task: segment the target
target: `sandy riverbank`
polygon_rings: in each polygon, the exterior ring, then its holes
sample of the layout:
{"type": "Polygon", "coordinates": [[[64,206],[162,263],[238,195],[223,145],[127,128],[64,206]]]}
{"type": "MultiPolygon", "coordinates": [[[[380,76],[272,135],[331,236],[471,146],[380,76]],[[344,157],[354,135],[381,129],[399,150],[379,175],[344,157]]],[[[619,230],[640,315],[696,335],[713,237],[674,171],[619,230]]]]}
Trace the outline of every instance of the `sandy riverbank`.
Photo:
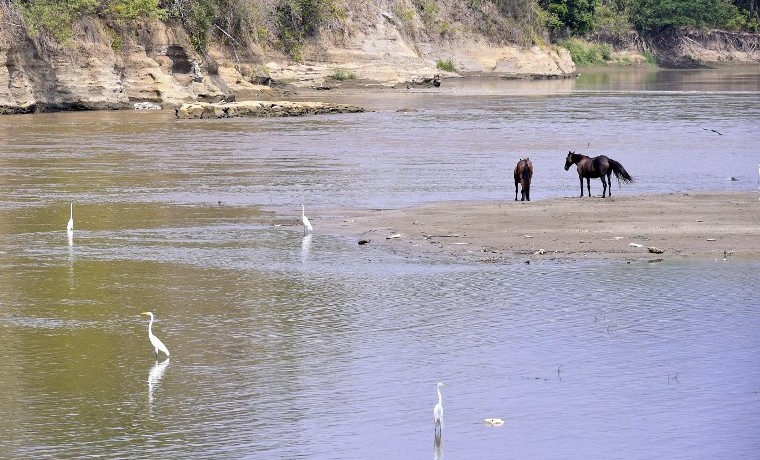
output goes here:
{"type": "Polygon", "coordinates": [[[371,245],[380,245],[392,252],[409,257],[450,257],[479,262],[600,259],[643,261],[679,258],[699,258],[760,260],[760,194],[753,192],[691,192],[681,193],[603,198],[564,198],[527,202],[502,201],[480,202],[443,202],[402,209],[336,211],[333,215],[311,216],[317,232],[346,236],[371,245]]]}

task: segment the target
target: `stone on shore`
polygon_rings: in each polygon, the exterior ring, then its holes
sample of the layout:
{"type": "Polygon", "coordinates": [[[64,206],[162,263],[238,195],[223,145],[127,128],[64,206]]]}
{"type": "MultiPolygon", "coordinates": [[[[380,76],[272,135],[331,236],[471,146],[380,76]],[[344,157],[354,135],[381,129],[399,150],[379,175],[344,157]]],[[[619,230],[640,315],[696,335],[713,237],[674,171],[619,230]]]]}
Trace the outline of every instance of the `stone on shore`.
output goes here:
{"type": "Polygon", "coordinates": [[[248,117],[289,117],[324,114],[353,113],[360,113],[365,111],[363,108],[346,104],[339,104],[324,102],[263,101],[241,101],[226,103],[214,103],[200,102],[186,103],[175,110],[176,117],[182,119],[217,118],[248,117]]]}

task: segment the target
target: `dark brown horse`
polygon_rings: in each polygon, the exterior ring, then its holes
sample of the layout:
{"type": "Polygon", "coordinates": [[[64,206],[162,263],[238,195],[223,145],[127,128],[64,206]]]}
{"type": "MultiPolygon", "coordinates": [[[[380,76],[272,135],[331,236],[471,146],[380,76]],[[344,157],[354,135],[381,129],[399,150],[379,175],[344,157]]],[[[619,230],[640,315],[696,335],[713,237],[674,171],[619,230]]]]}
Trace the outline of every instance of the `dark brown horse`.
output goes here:
{"type": "Polygon", "coordinates": [[[633,183],[634,180],[620,163],[603,155],[598,156],[593,158],[570,151],[566,157],[565,170],[568,171],[571,165],[576,164],[580,182],[581,196],[584,197],[583,188],[583,179],[586,178],[588,192],[588,196],[591,197],[590,188],[590,178],[600,178],[603,185],[603,192],[602,197],[606,197],[609,186],[609,196],[611,196],[611,174],[614,173],[619,182],[633,183]]]}
{"type": "Polygon", "coordinates": [[[533,165],[529,158],[519,160],[514,170],[515,190],[515,201],[517,201],[518,185],[522,185],[521,201],[530,201],[530,187],[533,170],[533,165]]]}

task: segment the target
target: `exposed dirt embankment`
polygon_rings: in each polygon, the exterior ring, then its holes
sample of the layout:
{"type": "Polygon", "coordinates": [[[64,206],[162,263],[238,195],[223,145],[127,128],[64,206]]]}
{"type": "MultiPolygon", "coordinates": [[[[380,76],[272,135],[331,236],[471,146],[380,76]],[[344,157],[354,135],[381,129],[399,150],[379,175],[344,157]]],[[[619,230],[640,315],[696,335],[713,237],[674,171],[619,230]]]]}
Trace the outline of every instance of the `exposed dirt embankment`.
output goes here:
{"type": "Polygon", "coordinates": [[[441,74],[444,79],[458,76],[436,69],[436,59],[451,59],[461,72],[516,76],[566,77],[575,75],[575,66],[566,50],[551,46],[539,47],[497,46],[480,37],[452,40],[445,43],[434,43],[421,34],[417,38],[405,35],[392,15],[379,10],[349,34],[338,36],[324,33],[304,46],[301,62],[295,62],[272,50],[212,45],[204,56],[196,52],[182,27],[158,21],[147,21],[119,31],[97,19],[85,18],[75,24],[73,41],[64,46],[29,37],[20,29],[0,29],[0,114],[55,110],[130,108],[133,103],[145,101],[174,106],[184,102],[230,100],[233,95],[238,99],[282,99],[285,87],[291,91],[300,87],[321,86],[339,71],[349,74],[358,82],[367,82],[391,87],[441,74]]]}
{"type": "MultiPolygon", "coordinates": [[[[513,78],[558,78],[575,76],[577,70],[567,50],[553,45],[524,47],[496,44],[476,32],[472,25],[458,20],[450,4],[447,16],[456,32],[444,36],[426,29],[420,22],[411,28],[391,12],[368,6],[348,19],[340,31],[326,28],[304,44],[297,62],[277,52],[273,46],[212,43],[206,52],[198,54],[181,25],[154,20],[127,24],[107,24],[97,18],[82,18],[73,26],[73,39],[63,46],[39,37],[31,38],[16,18],[3,17],[5,9],[0,8],[0,107],[0,114],[60,110],[129,108],[136,102],[149,102],[175,107],[185,102],[213,102],[237,100],[281,100],[300,88],[335,85],[333,77],[339,74],[350,76],[350,87],[402,88],[440,74],[443,81],[462,75],[483,75],[513,78]],[[440,71],[435,64],[438,60],[452,62],[457,73],[440,71]]],[[[666,36],[652,43],[637,39],[635,48],[657,48],[665,63],[680,67],[745,62],[760,63],[758,36],[720,32],[696,32],[683,35],[666,36]]]]}
{"type": "Polygon", "coordinates": [[[743,64],[760,64],[760,34],[720,31],[679,30],[664,34],[652,42],[658,53],[658,57],[662,65],[679,68],[709,67],[713,66],[743,64]]]}
{"type": "Polygon", "coordinates": [[[668,30],[655,37],[645,38],[633,31],[623,36],[615,36],[602,34],[591,37],[592,41],[611,44],[619,55],[629,57],[632,62],[644,60],[644,52],[655,56],[659,65],[666,68],[700,68],[739,65],[760,65],[760,34],[714,30],[707,31],[694,29],[683,28],[668,30]]]}

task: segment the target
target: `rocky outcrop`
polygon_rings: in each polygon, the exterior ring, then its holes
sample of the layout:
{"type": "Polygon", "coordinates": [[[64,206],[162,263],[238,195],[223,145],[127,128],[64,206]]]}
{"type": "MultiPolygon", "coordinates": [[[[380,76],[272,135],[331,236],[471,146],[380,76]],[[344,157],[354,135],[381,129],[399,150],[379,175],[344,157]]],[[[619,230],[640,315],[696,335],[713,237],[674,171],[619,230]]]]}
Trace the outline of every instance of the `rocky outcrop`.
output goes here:
{"type": "Polygon", "coordinates": [[[352,113],[364,112],[363,108],[351,105],[320,102],[267,101],[243,101],[228,103],[206,103],[200,102],[183,104],[174,111],[178,119],[251,117],[288,117],[325,114],[352,113]]]}
{"type": "MultiPolygon", "coordinates": [[[[0,113],[17,113],[45,111],[130,108],[140,102],[150,102],[173,108],[191,101],[218,102],[234,96],[240,99],[277,100],[287,96],[283,88],[297,92],[299,88],[323,86],[338,71],[349,72],[359,82],[392,88],[440,74],[446,79],[469,73],[511,76],[537,76],[550,77],[574,75],[575,67],[566,50],[553,47],[494,46],[483,39],[472,39],[438,43],[404,35],[395,21],[378,10],[374,21],[346,36],[336,37],[324,34],[304,46],[301,61],[295,62],[270,50],[232,48],[213,43],[204,55],[197,54],[182,26],[158,21],[146,21],[125,26],[104,23],[97,18],[83,18],[74,26],[74,39],[65,45],[42,41],[39,37],[31,38],[18,30],[0,29],[0,113]],[[435,67],[438,59],[454,61],[457,73],[443,72],[435,67]]],[[[3,13],[0,8],[0,22],[5,23],[3,13]]]]}
{"type": "MultiPolygon", "coordinates": [[[[62,45],[27,36],[21,28],[0,27],[0,114],[64,110],[133,108],[135,103],[150,102],[173,108],[187,102],[218,102],[226,100],[280,100],[306,87],[327,88],[338,81],[334,76],[338,73],[351,75],[352,86],[406,88],[439,74],[444,79],[467,75],[484,75],[514,78],[562,78],[576,75],[576,68],[567,50],[550,45],[526,47],[496,44],[474,33],[460,33],[444,39],[423,33],[409,34],[393,14],[368,7],[365,15],[351,27],[350,33],[323,32],[303,46],[301,61],[295,62],[269,48],[229,46],[213,42],[204,54],[196,53],[183,27],[155,20],[125,24],[107,24],[97,18],[82,18],[75,24],[72,42],[62,45]],[[456,72],[444,72],[437,68],[437,61],[452,61],[456,72]]],[[[663,62],[683,66],[695,62],[755,62],[759,61],[757,36],[740,37],[715,32],[688,35],[679,41],[662,39],[656,48],[673,50],[672,59],[665,52],[663,62]],[[709,56],[706,50],[716,50],[709,56]]],[[[0,24],[16,24],[4,17],[0,7],[0,24]]]]}

